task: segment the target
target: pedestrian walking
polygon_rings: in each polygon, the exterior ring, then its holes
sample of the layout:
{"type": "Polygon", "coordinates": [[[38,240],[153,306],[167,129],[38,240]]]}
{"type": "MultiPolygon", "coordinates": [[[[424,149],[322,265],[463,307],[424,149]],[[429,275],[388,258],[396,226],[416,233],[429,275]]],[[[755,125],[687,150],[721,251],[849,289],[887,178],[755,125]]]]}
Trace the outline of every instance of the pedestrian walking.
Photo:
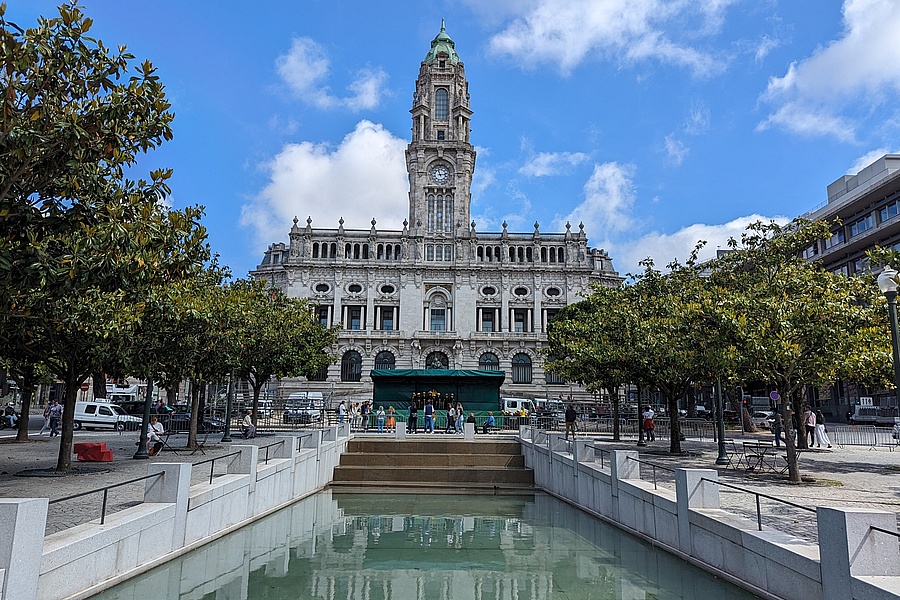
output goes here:
{"type": "Polygon", "coordinates": [[[648,406],[642,415],[643,420],[642,422],[642,426],[645,432],[645,437],[648,442],[655,441],[654,431],[655,427],[653,419],[655,414],[651,407],[648,406]]]}
{"type": "Polygon", "coordinates": [[[815,437],[816,443],[816,447],[820,447],[824,445],[828,448],[832,448],[827,432],[824,416],[820,410],[817,410],[815,414],[816,420],[815,437]]]}
{"type": "Polygon", "coordinates": [[[430,398],[425,400],[425,404],[423,409],[424,415],[424,432],[427,434],[434,434],[434,407],[430,398]]]}
{"type": "Polygon", "coordinates": [[[447,409],[447,427],[445,433],[449,434],[451,431],[455,432],[456,426],[456,422],[455,409],[454,405],[450,402],[447,409]]]}
{"type": "Polygon", "coordinates": [[[49,412],[50,426],[50,438],[59,434],[59,428],[63,412],[63,407],[59,404],[58,400],[54,400],[49,412]]]}
{"type": "Polygon", "coordinates": [[[464,425],[465,415],[462,403],[457,402],[456,407],[456,433],[460,434],[464,433],[464,425]]]}
{"type": "Polygon", "coordinates": [[[805,427],[806,435],[806,447],[812,447],[815,440],[816,420],[816,416],[809,405],[806,406],[802,416],[805,427]]]}
{"type": "Polygon", "coordinates": [[[783,430],[783,418],[780,410],[776,410],[774,414],[773,428],[773,432],[775,440],[775,447],[780,448],[782,443],[786,444],[782,434],[783,430]]]}
{"type": "Polygon", "coordinates": [[[573,405],[569,404],[565,412],[565,439],[568,440],[570,431],[571,432],[573,441],[576,437],[576,427],[577,413],[573,405]]]}
{"type": "Polygon", "coordinates": [[[378,410],[376,414],[377,431],[379,434],[384,432],[385,422],[385,412],[383,406],[379,406],[378,410]]]}
{"type": "Polygon", "coordinates": [[[416,400],[412,400],[408,410],[408,414],[407,433],[417,433],[417,428],[418,408],[416,400]]]}
{"type": "Polygon", "coordinates": [[[45,407],[43,412],[44,422],[38,434],[38,435],[42,435],[46,429],[48,433],[51,431],[50,418],[50,409],[51,407],[49,403],[45,407]]]}
{"type": "Polygon", "coordinates": [[[386,425],[389,431],[394,431],[396,426],[395,411],[394,407],[391,405],[388,409],[388,416],[386,425]]]}

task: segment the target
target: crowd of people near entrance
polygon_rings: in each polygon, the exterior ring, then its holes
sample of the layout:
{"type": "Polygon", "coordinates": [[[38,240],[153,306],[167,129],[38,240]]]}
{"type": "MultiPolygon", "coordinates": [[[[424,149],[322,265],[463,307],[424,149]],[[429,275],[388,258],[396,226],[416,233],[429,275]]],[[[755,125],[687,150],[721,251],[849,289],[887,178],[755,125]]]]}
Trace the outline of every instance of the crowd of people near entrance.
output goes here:
{"type": "Polygon", "coordinates": [[[374,402],[366,401],[359,403],[341,401],[337,409],[338,423],[349,423],[351,431],[383,433],[394,433],[398,426],[404,427],[407,433],[412,434],[421,432],[425,434],[434,434],[437,428],[439,404],[443,401],[443,409],[446,415],[446,428],[438,429],[438,433],[463,435],[465,431],[465,423],[471,423],[476,426],[476,433],[488,434],[497,426],[493,412],[489,411],[479,429],[474,412],[466,413],[462,403],[456,400],[453,394],[442,395],[435,392],[413,393],[407,411],[405,423],[397,421],[395,407],[379,405],[376,409],[374,402]]]}

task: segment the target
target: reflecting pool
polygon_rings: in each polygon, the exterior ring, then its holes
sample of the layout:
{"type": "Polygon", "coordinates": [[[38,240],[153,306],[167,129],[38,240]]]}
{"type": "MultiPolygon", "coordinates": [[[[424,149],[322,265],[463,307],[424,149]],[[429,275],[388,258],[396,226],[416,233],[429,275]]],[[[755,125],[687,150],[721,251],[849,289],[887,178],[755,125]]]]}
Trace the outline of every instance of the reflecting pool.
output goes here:
{"type": "Polygon", "coordinates": [[[278,600],[306,598],[369,600],[401,600],[424,599],[457,600],[631,599],[742,600],[757,597],[710,575],[549,496],[541,494],[523,496],[347,494],[325,491],[94,597],[102,600],[169,599],[238,600],[278,600]]]}

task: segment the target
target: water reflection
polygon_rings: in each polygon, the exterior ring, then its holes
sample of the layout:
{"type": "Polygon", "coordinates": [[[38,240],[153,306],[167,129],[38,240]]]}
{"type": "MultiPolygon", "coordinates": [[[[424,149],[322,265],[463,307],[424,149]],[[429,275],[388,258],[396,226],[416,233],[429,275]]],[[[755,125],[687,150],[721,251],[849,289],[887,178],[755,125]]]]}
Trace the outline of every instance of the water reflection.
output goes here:
{"type": "Polygon", "coordinates": [[[277,600],[303,598],[374,600],[438,599],[443,600],[646,599],[708,598],[742,600],[754,597],[548,496],[482,496],[342,494],[323,492],[96,597],[102,599],[170,598],[216,600],[277,600]]]}

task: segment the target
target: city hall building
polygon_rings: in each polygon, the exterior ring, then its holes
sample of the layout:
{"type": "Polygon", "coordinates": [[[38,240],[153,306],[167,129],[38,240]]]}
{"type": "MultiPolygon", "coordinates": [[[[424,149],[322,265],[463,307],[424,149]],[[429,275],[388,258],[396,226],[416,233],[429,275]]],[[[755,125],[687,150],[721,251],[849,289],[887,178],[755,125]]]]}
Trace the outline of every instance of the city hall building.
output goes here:
{"type": "Polygon", "coordinates": [[[479,232],[470,214],[471,190],[477,154],[469,139],[472,111],[464,65],[443,25],[420,67],[412,108],[412,136],[405,155],[409,182],[408,215],[401,230],[380,230],[373,218],[369,230],[344,229],[342,218],[334,229],[313,227],[313,214],[303,222],[294,217],[288,243],[272,243],[252,275],[281,289],[290,297],[310,299],[323,326],[340,326],[339,342],[332,348],[336,363],[297,387],[366,399],[372,396],[371,370],[428,369],[502,371],[505,375],[500,393],[505,396],[538,398],[581,391],[545,372],[548,324],[562,307],[580,300],[594,283],[616,287],[622,281],[605,250],[589,247],[583,225],[566,225],[565,232],[543,232],[536,221],[533,232],[515,233],[508,231],[505,221],[500,232],[479,232]]]}

